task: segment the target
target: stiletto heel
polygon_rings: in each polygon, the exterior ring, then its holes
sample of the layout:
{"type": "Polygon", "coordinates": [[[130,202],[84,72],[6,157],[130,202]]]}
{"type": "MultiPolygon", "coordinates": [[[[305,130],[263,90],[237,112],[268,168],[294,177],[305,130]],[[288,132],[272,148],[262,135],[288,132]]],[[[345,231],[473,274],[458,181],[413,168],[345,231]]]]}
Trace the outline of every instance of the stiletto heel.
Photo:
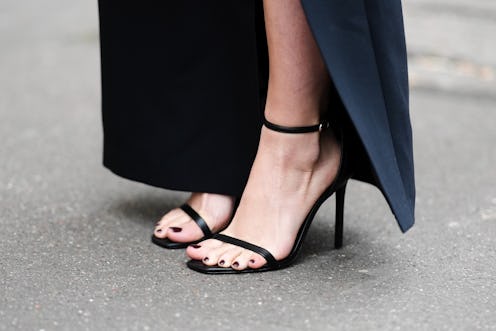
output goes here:
{"type": "Polygon", "coordinates": [[[341,248],[343,243],[343,230],[344,208],[346,184],[342,187],[336,191],[336,200],[335,223],[335,244],[334,242],[335,249],[341,248]]]}
{"type": "MultiPolygon", "coordinates": [[[[199,272],[210,274],[221,274],[248,273],[268,271],[280,269],[290,266],[295,260],[314,217],[321,205],[331,196],[336,192],[336,218],[335,247],[339,249],[342,245],[343,228],[344,200],[345,190],[348,179],[351,177],[351,172],[344,143],[344,139],[342,131],[338,131],[337,139],[341,147],[341,155],[339,168],[335,179],[321,195],[311,208],[304,220],[295,239],[294,244],[288,256],[281,260],[276,260],[272,254],[267,250],[261,247],[245,241],[222,234],[214,234],[212,238],[247,249],[260,255],[268,262],[260,268],[238,270],[216,266],[208,266],[197,260],[191,260],[186,263],[189,268],[199,272]]],[[[316,132],[320,132],[330,127],[329,122],[325,121],[312,126],[290,127],[278,125],[270,122],[264,119],[264,124],[268,129],[279,132],[294,134],[300,134],[316,132]]]]}

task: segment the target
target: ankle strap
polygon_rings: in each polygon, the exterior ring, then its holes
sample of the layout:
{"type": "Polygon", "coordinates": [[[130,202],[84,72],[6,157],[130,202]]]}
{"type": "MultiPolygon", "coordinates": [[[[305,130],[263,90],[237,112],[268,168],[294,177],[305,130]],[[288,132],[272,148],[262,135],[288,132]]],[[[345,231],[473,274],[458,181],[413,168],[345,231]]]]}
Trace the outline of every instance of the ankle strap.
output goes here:
{"type": "Polygon", "coordinates": [[[306,126],[292,127],[278,125],[268,121],[264,116],[263,124],[268,128],[275,131],[279,132],[296,134],[305,133],[315,132],[324,130],[328,128],[329,128],[330,124],[327,120],[322,121],[318,124],[310,126],[306,126]]]}

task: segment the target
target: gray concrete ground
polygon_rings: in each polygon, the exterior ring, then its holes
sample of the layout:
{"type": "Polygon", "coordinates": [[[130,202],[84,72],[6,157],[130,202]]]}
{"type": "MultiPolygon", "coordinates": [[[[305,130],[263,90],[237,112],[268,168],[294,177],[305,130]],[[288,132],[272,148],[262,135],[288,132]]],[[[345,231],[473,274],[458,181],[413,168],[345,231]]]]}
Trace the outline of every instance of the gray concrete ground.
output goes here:
{"type": "Polygon", "coordinates": [[[378,191],[370,186],[353,182],[347,197],[344,249],[337,251],[332,248],[333,203],[324,204],[297,264],[284,271],[254,275],[212,277],[187,270],[183,252],[162,250],[148,242],[152,227],[160,215],[180,202],[186,195],[145,186],[118,178],[101,167],[101,140],[97,12],[96,1],[4,1],[0,6],[0,330],[231,330],[317,330],[338,329],[375,330],[496,330],[496,322],[496,77],[496,3],[492,0],[414,0],[405,4],[412,84],[412,104],[418,190],[417,225],[403,236],[378,191]]]}

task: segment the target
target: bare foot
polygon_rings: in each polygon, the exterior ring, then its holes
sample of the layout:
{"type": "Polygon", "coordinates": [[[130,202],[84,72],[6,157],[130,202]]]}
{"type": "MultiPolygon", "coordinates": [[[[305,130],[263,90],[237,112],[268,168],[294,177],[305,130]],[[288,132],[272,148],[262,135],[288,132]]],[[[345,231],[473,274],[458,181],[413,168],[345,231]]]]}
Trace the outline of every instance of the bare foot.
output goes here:
{"type": "MultiPolygon", "coordinates": [[[[208,193],[192,193],[187,202],[206,222],[213,233],[217,232],[224,228],[231,218],[234,205],[234,197],[208,193]]],[[[162,217],[162,218],[156,225],[154,235],[159,238],[167,238],[172,241],[177,242],[191,242],[201,239],[204,235],[202,231],[194,221],[183,211],[179,208],[175,208],[162,217]]]]}
{"type": "MultiPolygon", "coordinates": [[[[330,130],[321,133],[289,134],[272,131],[263,126],[258,152],[239,206],[232,223],[221,233],[244,240],[267,249],[278,261],[289,255],[302,222],[316,201],[337,175],[340,159],[340,147],[330,130]]],[[[266,263],[264,258],[251,251],[210,238],[194,246],[189,246],[186,251],[189,257],[196,260],[202,260],[204,264],[212,266],[231,267],[237,270],[248,268],[259,268],[266,263]]]]}

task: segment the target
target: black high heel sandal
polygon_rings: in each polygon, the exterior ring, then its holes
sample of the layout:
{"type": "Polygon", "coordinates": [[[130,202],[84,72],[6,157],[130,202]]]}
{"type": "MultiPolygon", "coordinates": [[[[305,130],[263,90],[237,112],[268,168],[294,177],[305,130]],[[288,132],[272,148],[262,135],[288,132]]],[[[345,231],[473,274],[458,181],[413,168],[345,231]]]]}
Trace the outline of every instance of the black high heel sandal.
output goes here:
{"type": "MultiPolygon", "coordinates": [[[[187,242],[176,242],[171,240],[167,238],[160,238],[152,234],[151,241],[155,244],[164,248],[171,249],[180,249],[188,247],[189,245],[193,245],[207,239],[210,239],[214,235],[204,219],[188,204],[186,203],[180,206],[180,207],[198,226],[202,231],[204,235],[203,237],[195,241],[187,242]]],[[[230,221],[227,224],[224,228],[229,224],[232,219],[239,204],[239,198],[237,198],[234,203],[234,206],[230,221]]]]}
{"type": "MultiPolygon", "coordinates": [[[[340,135],[336,137],[341,147],[340,165],[335,179],[317,200],[307,215],[297,234],[294,245],[287,257],[281,260],[276,260],[270,252],[263,248],[245,241],[222,234],[214,234],[212,238],[250,250],[262,256],[268,262],[260,268],[254,269],[247,268],[239,271],[232,268],[225,268],[217,266],[208,266],[197,260],[191,260],[187,262],[187,266],[191,269],[202,273],[211,274],[221,274],[248,273],[270,271],[285,268],[291,265],[296,258],[315,215],[320,207],[332,194],[336,193],[335,239],[334,245],[336,249],[341,248],[343,241],[343,226],[345,191],[348,179],[351,177],[351,169],[344,146],[344,139],[342,131],[338,131],[340,135]]],[[[281,126],[270,122],[264,119],[264,125],[269,129],[279,132],[294,134],[298,134],[322,131],[330,127],[328,120],[315,125],[311,126],[291,127],[281,126]]]]}

